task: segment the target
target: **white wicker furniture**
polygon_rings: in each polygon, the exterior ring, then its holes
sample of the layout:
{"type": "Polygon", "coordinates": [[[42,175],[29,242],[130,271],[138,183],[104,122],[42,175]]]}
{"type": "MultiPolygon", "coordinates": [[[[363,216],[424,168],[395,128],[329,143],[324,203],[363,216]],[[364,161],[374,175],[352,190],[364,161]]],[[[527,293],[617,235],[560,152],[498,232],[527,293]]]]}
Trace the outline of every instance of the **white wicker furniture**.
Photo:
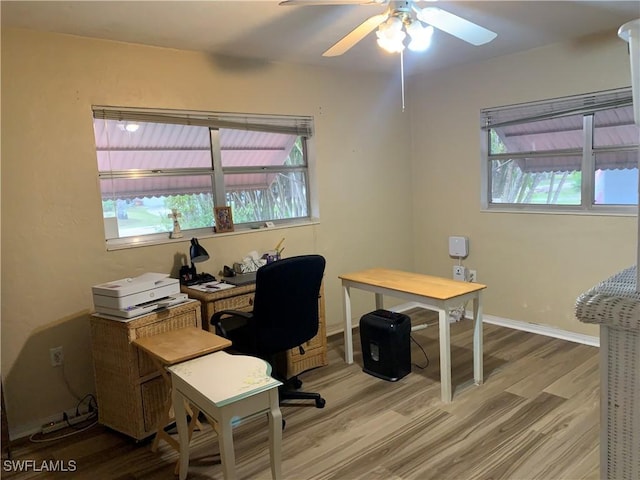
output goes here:
{"type": "Polygon", "coordinates": [[[640,478],[640,293],[636,288],[636,267],[630,267],[602,282],[580,296],[576,303],[576,317],[582,322],[600,324],[601,423],[601,478],[615,480],[636,480],[640,478]]]}

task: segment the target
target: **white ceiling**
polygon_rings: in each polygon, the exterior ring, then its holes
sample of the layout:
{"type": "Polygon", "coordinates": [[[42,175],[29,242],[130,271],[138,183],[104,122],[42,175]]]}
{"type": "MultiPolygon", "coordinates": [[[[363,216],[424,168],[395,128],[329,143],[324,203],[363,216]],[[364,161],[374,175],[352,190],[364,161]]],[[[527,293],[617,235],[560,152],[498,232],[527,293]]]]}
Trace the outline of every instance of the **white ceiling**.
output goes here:
{"type": "MultiPolygon", "coordinates": [[[[341,57],[323,58],[322,53],[368,17],[386,11],[383,5],[278,6],[278,1],[1,1],[1,27],[19,27],[180,49],[207,51],[220,62],[227,56],[256,60],[319,65],[327,67],[371,71],[390,71],[399,67],[399,55],[384,54],[376,44],[373,32],[341,57]]],[[[616,32],[621,24],[640,17],[640,1],[442,1],[436,5],[498,33],[498,37],[489,44],[476,47],[436,30],[430,51],[421,53],[405,52],[405,73],[426,72],[512,53],[562,41],[571,40],[587,48],[604,33],[616,32]]]]}

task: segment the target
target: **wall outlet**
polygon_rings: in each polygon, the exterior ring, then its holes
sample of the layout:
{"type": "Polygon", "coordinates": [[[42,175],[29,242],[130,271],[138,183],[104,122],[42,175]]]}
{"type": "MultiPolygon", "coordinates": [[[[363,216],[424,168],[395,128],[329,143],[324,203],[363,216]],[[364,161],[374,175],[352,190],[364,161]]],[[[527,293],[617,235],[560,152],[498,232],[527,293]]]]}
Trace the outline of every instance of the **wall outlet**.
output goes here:
{"type": "Polygon", "coordinates": [[[457,265],[453,267],[453,279],[456,280],[462,281],[466,281],[467,272],[466,267],[459,265],[457,265]]]}
{"type": "Polygon", "coordinates": [[[477,280],[477,271],[475,270],[469,270],[468,273],[468,281],[471,282],[476,282],[477,280]]]}
{"type": "Polygon", "coordinates": [[[63,352],[63,348],[64,347],[60,346],[59,347],[55,347],[50,349],[50,356],[51,366],[53,367],[62,366],[63,364],[64,356],[63,352]]]}

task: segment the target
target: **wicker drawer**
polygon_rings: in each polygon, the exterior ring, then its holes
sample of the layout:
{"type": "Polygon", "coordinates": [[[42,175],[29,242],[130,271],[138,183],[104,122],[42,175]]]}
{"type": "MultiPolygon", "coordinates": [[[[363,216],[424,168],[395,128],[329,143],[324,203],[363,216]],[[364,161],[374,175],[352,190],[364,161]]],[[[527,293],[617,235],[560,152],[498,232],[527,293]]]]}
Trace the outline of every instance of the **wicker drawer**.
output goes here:
{"type": "Polygon", "coordinates": [[[288,376],[294,376],[311,369],[327,365],[328,363],[326,349],[315,349],[312,351],[307,351],[305,355],[301,355],[295,358],[291,356],[287,356],[287,372],[288,376]]]}
{"type": "Polygon", "coordinates": [[[250,294],[238,295],[234,296],[217,300],[213,303],[215,312],[223,310],[234,310],[249,311],[253,308],[254,293],[248,293],[250,294]]]}
{"type": "MultiPolygon", "coordinates": [[[[323,348],[323,342],[320,335],[320,329],[317,335],[308,341],[301,345],[305,351],[304,355],[308,355],[312,353],[312,350],[319,348],[323,348]]],[[[291,351],[291,358],[295,359],[301,356],[299,348],[292,348],[291,351]]]]}
{"type": "Polygon", "coordinates": [[[299,348],[295,348],[288,350],[286,355],[287,367],[287,372],[289,376],[297,375],[307,370],[328,365],[327,352],[326,324],[323,295],[323,291],[321,289],[321,295],[319,299],[319,326],[317,335],[303,345],[305,353],[301,354],[299,348]]]}
{"type": "Polygon", "coordinates": [[[144,383],[140,386],[142,401],[143,413],[144,431],[154,431],[163,412],[166,401],[168,397],[168,391],[166,383],[162,377],[158,377],[144,383]]]}

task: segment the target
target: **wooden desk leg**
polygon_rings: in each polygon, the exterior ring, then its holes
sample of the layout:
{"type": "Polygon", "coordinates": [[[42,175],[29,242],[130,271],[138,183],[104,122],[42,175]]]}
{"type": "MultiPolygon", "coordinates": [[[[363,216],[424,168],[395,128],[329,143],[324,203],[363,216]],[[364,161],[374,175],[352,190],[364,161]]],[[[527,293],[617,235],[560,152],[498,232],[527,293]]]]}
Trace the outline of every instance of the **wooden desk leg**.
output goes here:
{"type": "MultiPolygon", "coordinates": [[[[161,439],[165,441],[177,451],[179,451],[179,443],[163,430],[171,422],[172,418],[171,412],[172,406],[172,382],[169,374],[162,363],[152,357],[154,363],[164,379],[168,392],[162,414],[158,421],[156,435],[152,444],[151,451],[156,453],[161,439]]],[[[198,410],[194,415],[189,404],[185,406],[187,412],[192,418],[190,425],[189,440],[191,437],[192,433],[195,428],[202,429],[202,426],[198,420],[198,410]]]]}
{"type": "Polygon", "coordinates": [[[176,425],[178,430],[179,446],[179,480],[186,480],[189,462],[189,437],[187,421],[187,415],[185,405],[185,400],[182,394],[178,390],[173,388],[172,395],[175,413],[176,425]]]}
{"type": "Polygon", "coordinates": [[[439,314],[439,331],[440,353],[441,396],[443,403],[451,403],[452,397],[451,374],[450,337],[450,327],[448,319],[448,310],[441,308],[438,310],[439,314]]]}
{"type": "Polygon", "coordinates": [[[269,391],[270,410],[268,414],[269,424],[270,459],[271,463],[271,471],[273,480],[278,480],[282,478],[281,473],[281,455],[282,433],[282,416],[279,407],[279,397],[277,388],[269,391]]]}
{"type": "MultiPolygon", "coordinates": [[[[188,439],[189,445],[192,438],[194,430],[197,428],[202,431],[202,426],[198,419],[200,411],[197,407],[193,406],[193,412],[187,402],[185,402],[185,411],[191,416],[191,420],[188,424],[188,439]]],[[[175,467],[174,472],[177,476],[180,470],[180,460],[178,460],[175,467]]],[[[179,453],[179,447],[178,450],[179,453]]]]}
{"type": "Polygon", "coordinates": [[[152,452],[156,452],[158,448],[159,442],[162,439],[170,445],[177,451],[179,450],[179,445],[177,441],[165,432],[164,428],[168,425],[171,419],[170,411],[171,409],[171,405],[169,401],[169,405],[165,409],[158,423],[157,431],[151,448],[152,452]]]}
{"type": "Polygon", "coordinates": [[[476,385],[483,385],[483,326],[481,297],[482,293],[479,291],[473,300],[474,332],[474,380],[476,385]]]}
{"type": "Polygon", "coordinates": [[[352,332],[351,309],[350,291],[349,286],[343,285],[343,294],[344,316],[344,347],[345,361],[348,365],[353,363],[353,341],[352,332]]]}
{"type": "Polygon", "coordinates": [[[227,415],[223,408],[221,411],[221,417],[220,421],[215,423],[216,432],[218,436],[219,448],[224,478],[226,480],[235,480],[235,455],[234,451],[232,426],[231,422],[232,418],[227,415]]]}
{"type": "Polygon", "coordinates": [[[154,358],[152,358],[153,361],[164,380],[168,390],[168,393],[162,413],[158,421],[156,434],[151,447],[152,452],[156,452],[158,448],[159,442],[162,438],[175,449],[179,449],[178,443],[165,432],[164,429],[169,423],[171,419],[172,395],[172,382],[169,373],[165,370],[164,365],[154,358]]]}

